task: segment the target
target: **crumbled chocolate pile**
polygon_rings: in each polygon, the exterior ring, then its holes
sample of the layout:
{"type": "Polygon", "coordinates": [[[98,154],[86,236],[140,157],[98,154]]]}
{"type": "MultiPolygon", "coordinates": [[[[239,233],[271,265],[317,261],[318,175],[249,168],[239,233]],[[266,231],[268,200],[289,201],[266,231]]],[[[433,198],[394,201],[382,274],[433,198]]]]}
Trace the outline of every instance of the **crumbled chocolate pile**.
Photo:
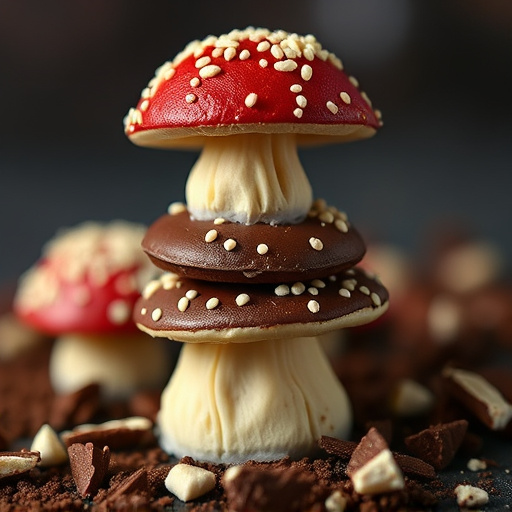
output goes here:
{"type": "MultiPolygon", "coordinates": [[[[344,353],[330,353],[334,369],[346,387],[354,407],[355,425],[350,441],[322,436],[316,456],[296,461],[288,459],[265,463],[251,461],[238,468],[198,462],[188,457],[175,461],[160,449],[152,431],[142,423],[132,424],[124,420],[131,416],[143,416],[154,422],[158,408],[159,393],[141,393],[124,403],[102,404],[100,387],[92,385],[66,396],[55,395],[48,379],[48,363],[52,340],[40,339],[15,353],[0,350],[0,512],[29,510],[66,511],[154,510],[159,511],[282,511],[375,512],[417,510],[460,510],[456,500],[468,507],[473,499],[488,511],[506,510],[512,501],[512,455],[509,449],[512,431],[512,391],[511,362],[512,332],[505,314],[493,325],[489,316],[484,334],[459,323],[455,328],[446,291],[437,282],[435,291],[425,285],[419,301],[418,287],[412,286],[399,299],[401,309],[392,308],[386,317],[374,326],[356,328],[344,333],[344,353]],[[184,504],[165,486],[170,469],[178,462],[207,470],[215,479],[215,488],[184,504]],[[62,437],[71,459],[64,464],[45,467],[39,464],[39,456],[30,451],[33,438],[43,424],[49,424],[62,437]],[[103,424],[89,430],[76,427],[85,423],[103,424]],[[440,294],[447,310],[438,311],[440,294]],[[116,423],[102,423],[114,419],[123,420],[116,423]],[[452,340],[434,338],[449,335],[452,340]],[[467,337],[469,350],[463,349],[467,337]]],[[[478,292],[449,293],[449,300],[457,304],[478,292]]],[[[0,346],[6,333],[0,330],[0,346]]]]}

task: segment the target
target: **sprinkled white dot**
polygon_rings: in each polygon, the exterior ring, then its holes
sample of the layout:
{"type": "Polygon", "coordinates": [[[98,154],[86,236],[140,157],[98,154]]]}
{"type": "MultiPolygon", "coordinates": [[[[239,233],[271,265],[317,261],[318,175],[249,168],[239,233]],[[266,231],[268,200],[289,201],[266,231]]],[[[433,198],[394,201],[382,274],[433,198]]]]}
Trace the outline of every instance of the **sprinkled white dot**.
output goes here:
{"type": "Polygon", "coordinates": [[[300,93],[302,90],[302,86],[299,84],[294,84],[290,87],[290,91],[296,93],[300,93]]]}
{"type": "Polygon", "coordinates": [[[293,284],[291,288],[291,291],[293,295],[300,295],[304,292],[306,288],[303,282],[297,282],[293,284]]]}
{"type": "Polygon", "coordinates": [[[331,282],[335,282],[337,280],[337,276],[335,275],[331,275],[330,274],[329,279],[331,282]]]}
{"type": "Polygon", "coordinates": [[[303,114],[303,110],[301,108],[298,108],[294,109],[293,113],[297,118],[301,118],[303,114]]]}
{"type": "Polygon", "coordinates": [[[346,233],[348,232],[348,227],[347,223],[343,220],[341,219],[337,219],[334,223],[335,227],[341,232],[346,233]]]}
{"type": "Polygon", "coordinates": [[[206,66],[211,63],[211,58],[208,56],[203,56],[196,60],[195,65],[196,68],[202,68],[206,66]]]}
{"type": "Polygon", "coordinates": [[[147,311],[147,308],[146,307],[142,307],[140,311],[141,316],[142,315],[146,315],[147,311]]]}
{"type": "Polygon", "coordinates": [[[350,95],[346,92],[342,91],[341,93],[340,91],[340,99],[347,105],[351,103],[351,99],[350,95]]]}
{"type": "Polygon", "coordinates": [[[320,309],[320,307],[319,303],[315,300],[310,300],[307,305],[308,308],[310,312],[314,313],[318,313],[320,309]]]}
{"type": "Polygon", "coordinates": [[[372,103],[370,99],[367,94],[363,91],[361,92],[361,96],[371,108],[372,104],[372,103]]]}
{"type": "Polygon", "coordinates": [[[144,112],[148,109],[149,105],[149,101],[150,100],[146,99],[142,101],[139,107],[140,110],[144,112]]]}
{"type": "Polygon", "coordinates": [[[269,249],[267,245],[262,243],[258,245],[256,251],[257,249],[258,254],[263,255],[265,255],[268,251],[269,249]]]}
{"type": "Polygon", "coordinates": [[[225,49],[221,47],[217,47],[212,50],[212,57],[217,58],[223,55],[224,50],[225,49]]]}
{"type": "Polygon", "coordinates": [[[250,52],[246,49],[245,49],[241,51],[239,57],[241,61],[246,60],[250,58],[250,52]]]}
{"type": "Polygon", "coordinates": [[[184,312],[188,307],[190,303],[189,299],[185,296],[179,299],[177,306],[179,311],[184,312]]]}
{"type": "Polygon", "coordinates": [[[309,81],[311,79],[313,71],[311,66],[307,64],[306,64],[301,67],[301,76],[305,81],[309,81]]]}
{"type": "Polygon", "coordinates": [[[334,217],[333,213],[327,210],[320,214],[318,218],[323,222],[327,223],[331,223],[334,221],[334,217]]]}
{"type": "Polygon", "coordinates": [[[337,105],[331,101],[326,102],[326,106],[329,110],[331,113],[336,114],[338,113],[339,109],[337,105]]]}
{"type": "Polygon", "coordinates": [[[259,62],[260,67],[265,68],[268,66],[268,61],[265,59],[260,59],[259,62]]]}
{"type": "Polygon", "coordinates": [[[275,294],[280,297],[288,295],[290,293],[290,289],[288,285],[283,284],[278,286],[275,289],[275,294]]]}
{"type": "Polygon", "coordinates": [[[219,304],[220,302],[218,298],[214,297],[213,297],[209,299],[208,300],[206,303],[206,308],[209,310],[215,309],[219,304]]]}
{"type": "Polygon", "coordinates": [[[282,59],[284,55],[283,51],[279,45],[275,44],[273,44],[270,50],[273,57],[277,59],[282,59]]]}
{"type": "Polygon", "coordinates": [[[169,80],[170,79],[174,76],[176,71],[174,68],[170,68],[163,75],[165,80],[169,80]]]}
{"type": "Polygon", "coordinates": [[[195,103],[193,102],[197,101],[197,97],[195,94],[191,93],[189,94],[187,94],[185,98],[186,102],[190,104],[195,103]]]}
{"type": "Polygon", "coordinates": [[[248,294],[242,293],[237,296],[235,300],[236,304],[241,307],[242,306],[246,305],[250,300],[250,298],[248,294]]]}
{"type": "Polygon", "coordinates": [[[319,279],[314,279],[311,283],[314,287],[322,289],[326,287],[326,286],[325,282],[319,279]]]}
{"type": "Polygon", "coordinates": [[[227,251],[231,251],[232,250],[236,247],[237,243],[234,239],[227,239],[224,243],[223,245],[225,250],[227,251]]]}
{"type": "Polygon", "coordinates": [[[269,41],[265,40],[258,43],[257,47],[257,51],[259,52],[263,52],[269,50],[270,46],[271,46],[269,41]]]}
{"type": "Polygon", "coordinates": [[[112,323],[116,325],[121,325],[127,322],[131,315],[131,309],[129,305],[126,301],[119,299],[120,300],[115,300],[110,303],[107,308],[107,316],[112,323]]]}
{"type": "Polygon", "coordinates": [[[347,289],[345,288],[341,288],[339,291],[339,295],[346,298],[350,298],[351,296],[351,292],[347,289]]]}
{"type": "Polygon", "coordinates": [[[153,310],[151,314],[152,320],[156,322],[161,319],[162,315],[163,314],[161,309],[159,308],[157,308],[153,310]]]}
{"type": "Polygon", "coordinates": [[[225,60],[228,61],[232,60],[236,55],[236,49],[233,47],[229,47],[225,49],[223,55],[225,60]]]}
{"type": "Polygon", "coordinates": [[[223,218],[221,217],[217,217],[219,218],[214,219],[213,223],[215,224],[213,225],[220,225],[225,223],[227,221],[223,218]]]}
{"type": "Polygon", "coordinates": [[[197,290],[191,289],[186,292],[185,297],[191,300],[195,299],[198,295],[198,294],[197,290]]]}
{"type": "Polygon", "coordinates": [[[190,86],[193,87],[198,87],[201,83],[200,79],[197,77],[193,77],[190,81],[190,86]]]}
{"type": "Polygon", "coordinates": [[[221,72],[221,68],[219,66],[215,65],[208,65],[204,67],[203,67],[199,70],[199,74],[201,78],[210,78],[215,76],[221,72]]]}
{"type": "Polygon", "coordinates": [[[294,60],[289,59],[282,61],[278,61],[274,63],[274,67],[277,71],[288,72],[294,71],[298,66],[297,62],[294,61],[294,60]]]}
{"type": "Polygon", "coordinates": [[[205,241],[208,243],[212,242],[217,239],[218,235],[218,232],[214,229],[212,229],[207,232],[205,236],[205,241]]]}
{"type": "Polygon", "coordinates": [[[357,283],[358,282],[352,279],[346,279],[348,280],[343,280],[341,284],[342,284],[343,287],[351,291],[353,291],[355,290],[355,286],[357,283]]]}
{"type": "Polygon", "coordinates": [[[254,105],[256,104],[258,97],[259,96],[255,93],[251,93],[247,95],[245,99],[245,105],[250,108],[255,106],[254,105]]]}
{"type": "Polygon", "coordinates": [[[175,215],[183,212],[187,210],[187,208],[185,204],[181,202],[174,202],[169,205],[168,209],[168,213],[171,215],[175,215]]]}
{"type": "Polygon", "coordinates": [[[307,106],[307,99],[302,95],[298,95],[296,98],[296,102],[299,107],[304,108],[307,106]]]}
{"type": "Polygon", "coordinates": [[[153,281],[148,282],[146,286],[144,288],[142,294],[143,298],[147,300],[148,299],[158,290],[162,287],[160,281],[156,280],[151,280],[153,281]]]}
{"type": "Polygon", "coordinates": [[[358,88],[359,87],[359,83],[357,79],[353,76],[349,76],[349,80],[351,84],[358,88]]]}
{"type": "Polygon", "coordinates": [[[315,237],[311,237],[309,240],[309,243],[314,250],[321,251],[323,248],[323,243],[320,239],[315,237]]]}
{"type": "Polygon", "coordinates": [[[370,291],[367,286],[362,285],[364,286],[359,287],[359,291],[364,294],[366,295],[370,295],[370,291]]]}
{"type": "Polygon", "coordinates": [[[315,296],[319,294],[319,292],[317,288],[313,287],[309,287],[308,290],[308,291],[310,294],[315,296]]]}
{"type": "Polygon", "coordinates": [[[371,298],[375,306],[381,306],[382,304],[381,298],[380,297],[377,293],[373,292],[372,294],[371,292],[371,298]]]}

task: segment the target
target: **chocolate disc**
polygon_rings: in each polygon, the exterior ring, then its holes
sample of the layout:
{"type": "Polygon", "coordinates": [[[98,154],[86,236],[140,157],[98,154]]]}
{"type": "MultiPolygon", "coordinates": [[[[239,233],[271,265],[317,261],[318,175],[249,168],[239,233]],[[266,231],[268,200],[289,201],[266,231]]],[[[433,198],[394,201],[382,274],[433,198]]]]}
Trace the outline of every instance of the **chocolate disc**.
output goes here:
{"type": "Polygon", "coordinates": [[[365,252],[365,245],[358,232],[351,227],[344,214],[332,208],[320,210],[314,208],[302,223],[287,225],[271,225],[262,223],[246,225],[219,220],[211,221],[192,220],[186,210],[172,215],[164,215],[151,225],[141,246],[157,267],[189,278],[220,282],[247,283],[274,283],[322,278],[352,267],[361,260],[365,252]]]}
{"type": "Polygon", "coordinates": [[[160,279],[149,283],[135,307],[134,319],[140,329],[156,337],[167,337],[178,341],[195,342],[239,343],[299,336],[314,336],[340,328],[368,323],[378,317],[387,309],[388,292],[378,281],[359,269],[350,269],[326,279],[317,279],[297,282],[292,284],[259,284],[248,286],[240,283],[224,284],[181,278],[174,274],[164,274],[160,279]]]}

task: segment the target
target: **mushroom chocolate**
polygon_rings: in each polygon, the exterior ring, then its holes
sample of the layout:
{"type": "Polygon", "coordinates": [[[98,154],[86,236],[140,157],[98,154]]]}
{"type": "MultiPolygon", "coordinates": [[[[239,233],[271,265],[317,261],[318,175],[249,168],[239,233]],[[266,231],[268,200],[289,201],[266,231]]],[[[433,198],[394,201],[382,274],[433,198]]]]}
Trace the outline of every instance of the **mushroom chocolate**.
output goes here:
{"type": "Polygon", "coordinates": [[[365,252],[365,244],[345,213],[313,197],[311,185],[298,157],[298,146],[344,142],[371,137],[383,122],[355,78],[346,73],[340,59],[322,47],[314,36],[250,28],[190,43],[178,56],[161,66],[125,119],[125,133],[137,145],[159,148],[198,148],[202,151],[186,183],[186,203],[172,203],[167,213],[150,226],[141,245],[155,266],[167,271],[147,284],[133,311],[137,327],[153,336],[184,342],[177,366],[162,396],[158,419],[161,447],[178,457],[188,455],[200,460],[235,463],[250,460],[274,460],[284,456],[299,457],[313,453],[321,436],[348,437],[352,422],[351,406],[318,341],[320,334],[371,322],[387,310],[389,294],[377,278],[357,266],[365,252]]]}

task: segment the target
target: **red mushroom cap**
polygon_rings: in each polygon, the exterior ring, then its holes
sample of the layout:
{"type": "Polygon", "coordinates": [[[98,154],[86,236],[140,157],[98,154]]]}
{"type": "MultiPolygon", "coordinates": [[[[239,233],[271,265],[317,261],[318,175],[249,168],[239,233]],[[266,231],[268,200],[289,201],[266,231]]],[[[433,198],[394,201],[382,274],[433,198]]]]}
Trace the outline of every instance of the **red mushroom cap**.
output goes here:
{"type": "Polygon", "coordinates": [[[131,110],[125,120],[126,132],[130,139],[138,145],[157,147],[200,147],[204,136],[244,133],[296,133],[299,144],[309,144],[346,141],[369,137],[381,126],[380,113],[373,110],[366,94],[360,91],[357,80],[344,72],[342,63],[335,55],[322,48],[314,36],[300,36],[282,31],[273,32],[263,29],[250,28],[217,37],[211,36],[202,41],[194,41],[171,62],[167,62],[157,70],[156,75],[143,92],[137,107],[131,110]]]}
{"type": "Polygon", "coordinates": [[[140,226],[117,222],[104,226],[94,223],[87,223],[58,236],[48,244],[40,261],[22,277],[15,299],[14,310],[20,319],[40,331],[53,335],[68,333],[103,334],[118,332],[138,332],[131,318],[134,304],[140,295],[139,289],[148,276],[150,265],[139,246],[145,230],[140,226]]]}

